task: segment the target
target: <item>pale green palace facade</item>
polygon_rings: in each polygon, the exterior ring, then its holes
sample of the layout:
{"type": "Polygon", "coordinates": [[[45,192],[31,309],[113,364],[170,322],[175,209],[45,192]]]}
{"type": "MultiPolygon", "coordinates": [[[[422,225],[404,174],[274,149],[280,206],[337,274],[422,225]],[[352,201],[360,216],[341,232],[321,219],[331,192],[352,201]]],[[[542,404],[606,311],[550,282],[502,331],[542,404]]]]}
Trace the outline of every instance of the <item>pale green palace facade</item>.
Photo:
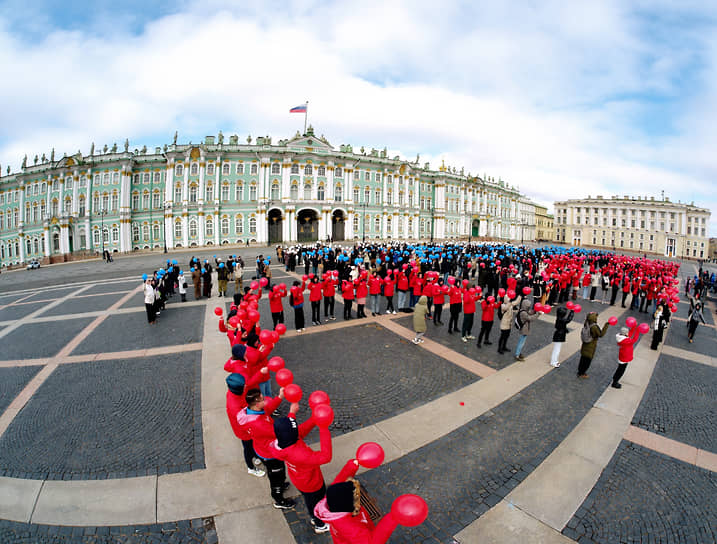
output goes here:
{"type": "Polygon", "coordinates": [[[21,264],[32,258],[62,258],[74,253],[103,251],[128,252],[139,249],[219,246],[224,244],[309,242],[317,240],[361,240],[366,239],[439,240],[484,237],[506,240],[520,238],[520,193],[503,182],[471,176],[443,165],[433,170],[429,164],[388,157],[385,150],[355,151],[350,145],[333,146],[309,127],[307,133],[273,144],[267,136],[240,145],[237,136],[209,136],[200,144],[169,144],[150,153],[145,149],[130,151],[126,141],[123,150],[114,148],[60,158],[24,160],[21,171],[0,177],[0,260],[3,266],[21,264]]]}

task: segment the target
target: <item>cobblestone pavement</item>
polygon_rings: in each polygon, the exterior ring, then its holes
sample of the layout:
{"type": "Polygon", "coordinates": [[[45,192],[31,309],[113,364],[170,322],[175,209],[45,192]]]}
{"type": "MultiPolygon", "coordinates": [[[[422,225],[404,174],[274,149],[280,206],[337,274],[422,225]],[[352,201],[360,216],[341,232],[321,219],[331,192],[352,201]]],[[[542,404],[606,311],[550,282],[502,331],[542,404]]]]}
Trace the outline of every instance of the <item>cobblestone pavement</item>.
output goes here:
{"type": "Polygon", "coordinates": [[[74,337],[94,319],[90,318],[76,318],[48,323],[31,323],[25,324],[12,331],[2,339],[3,347],[0,353],[0,360],[14,360],[26,358],[41,358],[54,356],[64,347],[68,340],[74,337]]]}
{"type": "Polygon", "coordinates": [[[583,544],[605,544],[635,542],[648,543],[682,543],[711,544],[717,541],[717,474],[684,463],[623,440],[615,454],[589,495],[562,532],[566,536],[583,544]]]}
{"type": "Polygon", "coordinates": [[[4,544],[131,544],[139,543],[156,544],[217,544],[218,541],[213,518],[205,518],[150,525],[102,527],[81,527],[27,524],[4,520],[0,520],[0,541],[4,544]]]}
{"type": "MultiPolygon", "coordinates": [[[[287,367],[294,373],[295,383],[301,384],[305,400],[313,390],[321,389],[328,393],[336,416],[331,429],[333,437],[355,430],[413,408],[474,382],[478,377],[427,351],[423,350],[375,323],[367,323],[351,327],[349,335],[346,329],[328,330],[317,335],[299,335],[281,340],[272,353],[283,357],[287,367]]],[[[304,401],[298,420],[303,421],[309,414],[304,401]]]]}
{"type": "Polygon", "coordinates": [[[64,302],[42,313],[41,316],[57,316],[105,310],[122,298],[123,294],[106,294],[108,295],[85,296],[71,298],[64,302]]]}
{"type": "Polygon", "coordinates": [[[717,336],[714,329],[700,324],[695,332],[693,343],[690,343],[687,337],[687,322],[675,320],[671,320],[670,328],[664,340],[665,344],[676,348],[711,356],[717,355],[717,336]]]}
{"type": "Polygon", "coordinates": [[[714,379],[715,369],[705,365],[662,354],[659,359],[648,388],[633,419],[632,424],[654,433],[660,434],[672,439],[692,445],[698,448],[717,453],[717,420],[714,415],[717,405],[717,384],[714,379]]]}
{"type": "Polygon", "coordinates": [[[187,352],[170,356],[60,365],[38,390],[0,439],[0,475],[36,479],[96,479],[128,477],[188,471],[203,468],[204,462],[202,434],[200,384],[200,352],[187,352]],[[171,372],[162,371],[171,367],[171,372]]]}
{"type": "Polygon", "coordinates": [[[129,291],[138,286],[141,282],[141,277],[139,277],[135,280],[125,281],[112,281],[105,283],[95,285],[83,292],[83,294],[88,295],[102,293],[111,293],[123,291],[129,291]]]}
{"type": "Polygon", "coordinates": [[[0,321],[12,321],[20,319],[47,305],[47,302],[36,302],[32,303],[22,303],[0,309],[0,321]]]}
{"type": "Polygon", "coordinates": [[[28,367],[0,368],[0,414],[4,412],[17,395],[37,373],[42,368],[39,366],[26,366],[28,367]]]}

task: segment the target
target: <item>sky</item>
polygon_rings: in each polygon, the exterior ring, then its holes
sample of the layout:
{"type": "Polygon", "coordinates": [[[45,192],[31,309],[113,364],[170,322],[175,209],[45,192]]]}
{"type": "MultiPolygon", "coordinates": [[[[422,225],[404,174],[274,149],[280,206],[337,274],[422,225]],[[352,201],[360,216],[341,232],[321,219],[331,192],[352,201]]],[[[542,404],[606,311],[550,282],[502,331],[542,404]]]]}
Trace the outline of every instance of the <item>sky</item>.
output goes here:
{"type": "Polygon", "coordinates": [[[129,140],[131,149],[169,144],[176,130],[179,143],[199,142],[207,135],[272,136],[274,143],[303,129],[303,115],[289,113],[290,108],[309,100],[308,121],[334,145],[388,149],[389,155],[438,166],[443,162],[476,175],[500,178],[551,210],[553,201],[599,195],[664,196],[711,209],[710,236],[717,232],[717,3],[682,0],[527,1],[523,2],[389,0],[337,1],[315,0],[273,1],[177,0],[170,3],[137,0],[81,2],[0,0],[0,165],[18,170],[25,154],[31,159],[54,148],[58,157],[129,140]]]}

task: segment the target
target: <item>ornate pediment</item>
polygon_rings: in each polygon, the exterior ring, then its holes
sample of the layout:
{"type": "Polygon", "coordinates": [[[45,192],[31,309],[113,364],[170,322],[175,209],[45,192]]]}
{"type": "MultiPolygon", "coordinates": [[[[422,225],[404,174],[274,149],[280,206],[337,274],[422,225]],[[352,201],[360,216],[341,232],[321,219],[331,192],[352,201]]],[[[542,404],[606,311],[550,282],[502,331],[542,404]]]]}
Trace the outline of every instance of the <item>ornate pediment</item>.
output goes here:
{"type": "Polygon", "coordinates": [[[331,145],[323,136],[317,137],[313,132],[313,128],[309,127],[306,134],[302,135],[297,132],[295,136],[286,142],[286,146],[292,148],[301,148],[302,151],[320,151],[329,152],[333,151],[333,147],[331,145]]]}

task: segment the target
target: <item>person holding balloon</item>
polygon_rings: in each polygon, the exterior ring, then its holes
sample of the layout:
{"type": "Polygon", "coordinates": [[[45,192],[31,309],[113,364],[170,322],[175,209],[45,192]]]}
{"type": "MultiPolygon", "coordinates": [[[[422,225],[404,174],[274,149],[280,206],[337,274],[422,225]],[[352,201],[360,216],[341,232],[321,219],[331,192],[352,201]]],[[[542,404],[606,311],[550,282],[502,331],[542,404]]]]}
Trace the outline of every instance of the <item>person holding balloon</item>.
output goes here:
{"type": "Polygon", "coordinates": [[[143,274],[142,278],[144,282],[143,289],[145,306],[146,310],[148,323],[153,325],[156,324],[155,297],[155,291],[153,281],[147,274],[143,274]]]}
{"type": "Polygon", "coordinates": [[[303,306],[304,302],[304,291],[306,287],[305,282],[309,275],[305,275],[304,279],[301,283],[297,280],[294,281],[290,290],[290,301],[291,305],[294,309],[295,326],[296,332],[303,332],[305,323],[303,306]]]}
{"type": "Polygon", "coordinates": [[[523,293],[524,297],[520,304],[520,308],[515,318],[516,324],[520,334],[516,347],[515,356],[515,361],[523,361],[526,359],[522,354],[522,350],[526,342],[531,330],[531,322],[541,316],[543,312],[537,312],[533,309],[530,301],[527,297],[532,290],[528,287],[523,287],[523,293]]]}
{"type": "Polygon", "coordinates": [[[626,370],[628,364],[633,360],[634,354],[634,346],[639,339],[641,333],[647,332],[649,328],[648,324],[637,325],[637,321],[633,317],[629,317],[626,321],[626,327],[622,327],[616,335],[616,339],[618,347],[618,366],[613,376],[611,386],[619,390],[622,386],[619,382],[626,370]],[[648,327],[641,327],[645,325],[648,327]]]}
{"type": "Polygon", "coordinates": [[[653,327],[653,333],[651,343],[651,350],[657,350],[659,343],[663,341],[664,330],[667,326],[667,322],[663,311],[663,307],[660,303],[654,313],[653,318],[654,322],[653,327]]]}
{"type": "Polygon", "coordinates": [[[515,291],[510,291],[506,292],[504,288],[500,288],[498,292],[499,296],[503,296],[503,302],[498,309],[498,314],[500,322],[500,335],[498,343],[498,353],[502,354],[508,351],[507,347],[507,343],[512,325],[513,321],[513,315],[516,307],[520,304],[520,300],[515,297],[515,291]]]}
{"type": "Polygon", "coordinates": [[[284,324],[284,312],[282,299],[287,296],[286,284],[282,283],[278,285],[274,285],[272,289],[269,292],[268,296],[274,329],[276,329],[277,324],[284,324]]]}
{"type": "Polygon", "coordinates": [[[574,309],[569,309],[564,306],[559,306],[556,313],[555,330],[553,336],[553,345],[550,363],[552,367],[559,368],[560,366],[559,358],[561,349],[566,340],[567,330],[567,325],[573,320],[574,314],[574,309]]]}
{"type": "Polygon", "coordinates": [[[495,310],[499,308],[500,304],[495,299],[492,294],[485,299],[481,301],[481,327],[477,341],[477,347],[480,348],[482,342],[486,345],[492,345],[489,339],[489,336],[493,326],[495,313],[495,310]]]}

